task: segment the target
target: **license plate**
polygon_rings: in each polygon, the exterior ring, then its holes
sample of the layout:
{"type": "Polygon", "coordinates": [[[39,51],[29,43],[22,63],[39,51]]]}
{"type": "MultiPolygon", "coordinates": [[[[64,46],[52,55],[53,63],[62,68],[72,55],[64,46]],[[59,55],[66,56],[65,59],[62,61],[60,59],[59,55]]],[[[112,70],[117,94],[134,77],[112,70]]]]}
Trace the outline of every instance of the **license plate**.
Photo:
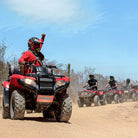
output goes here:
{"type": "Polygon", "coordinates": [[[124,93],[128,93],[128,91],[124,91],[124,93]]]}
{"type": "Polygon", "coordinates": [[[37,102],[45,103],[49,103],[53,102],[54,96],[50,96],[38,95],[37,98],[37,102]]]}
{"type": "Polygon", "coordinates": [[[83,92],[85,93],[80,94],[83,95],[87,95],[87,93],[83,92]]]}
{"type": "Polygon", "coordinates": [[[87,95],[87,92],[84,94],[87,95]]]}

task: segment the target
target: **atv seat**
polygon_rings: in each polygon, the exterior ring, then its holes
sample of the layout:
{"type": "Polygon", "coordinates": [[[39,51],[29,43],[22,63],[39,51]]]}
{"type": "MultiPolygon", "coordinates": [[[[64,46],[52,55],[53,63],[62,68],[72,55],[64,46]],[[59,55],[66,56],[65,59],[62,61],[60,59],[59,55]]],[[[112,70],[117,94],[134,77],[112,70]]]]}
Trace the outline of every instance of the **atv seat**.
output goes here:
{"type": "Polygon", "coordinates": [[[37,66],[35,67],[34,68],[34,72],[37,74],[35,75],[44,76],[48,76],[48,73],[46,69],[42,66],[37,66]]]}
{"type": "Polygon", "coordinates": [[[11,76],[13,74],[21,74],[19,70],[19,67],[18,66],[10,65],[9,70],[9,76],[11,76]]]}

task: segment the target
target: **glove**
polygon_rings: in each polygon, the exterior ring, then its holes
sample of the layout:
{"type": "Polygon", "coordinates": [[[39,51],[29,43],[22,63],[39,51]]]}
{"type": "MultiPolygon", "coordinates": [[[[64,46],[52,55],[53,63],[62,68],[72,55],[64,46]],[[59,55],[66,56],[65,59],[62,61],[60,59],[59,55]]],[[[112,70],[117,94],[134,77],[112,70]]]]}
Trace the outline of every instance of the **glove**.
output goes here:
{"type": "Polygon", "coordinates": [[[19,64],[25,65],[25,61],[21,61],[19,64]]]}
{"type": "Polygon", "coordinates": [[[44,55],[40,52],[39,51],[38,55],[41,61],[44,60],[44,55]]]}
{"type": "Polygon", "coordinates": [[[46,35],[47,34],[42,34],[42,39],[44,39],[46,35]]]}

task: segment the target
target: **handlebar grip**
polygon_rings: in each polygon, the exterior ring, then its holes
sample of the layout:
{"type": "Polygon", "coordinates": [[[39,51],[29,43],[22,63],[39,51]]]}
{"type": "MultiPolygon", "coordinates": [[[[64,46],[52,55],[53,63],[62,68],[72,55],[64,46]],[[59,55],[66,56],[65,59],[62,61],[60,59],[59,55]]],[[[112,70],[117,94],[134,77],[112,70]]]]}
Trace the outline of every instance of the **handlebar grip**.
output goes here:
{"type": "Polygon", "coordinates": [[[34,63],[30,62],[25,61],[25,65],[28,65],[29,66],[33,64],[34,63]]]}
{"type": "Polygon", "coordinates": [[[25,64],[30,64],[30,62],[25,61],[25,64]]]}
{"type": "Polygon", "coordinates": [[[54,65],[47,65],[45,66],[49,68],[53,68],[57,69],[58,68],[54,65]]]}

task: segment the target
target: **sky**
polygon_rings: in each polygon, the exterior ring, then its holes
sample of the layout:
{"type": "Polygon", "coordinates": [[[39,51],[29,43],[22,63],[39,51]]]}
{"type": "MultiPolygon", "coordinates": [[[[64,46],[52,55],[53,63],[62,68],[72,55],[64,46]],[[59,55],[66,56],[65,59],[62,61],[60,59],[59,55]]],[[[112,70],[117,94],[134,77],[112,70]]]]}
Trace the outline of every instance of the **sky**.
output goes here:
{"type": "Polygon", "coordinates": [[[8,59],[14,54],[17,58],[20,58],[22,52],[28,49],[27,43],[29,39],[34,36],[41,38],[41,34],[44,33],[46,34],[46,38],[41,52],[45,55],[45,58],[51,60],[55,60],[59,63],[61,63],[64,65],[70,63],[72,68],[76,71],[82,70],[85,66],[95,68],[95,73],[99,73],[105,76],[113,75],[117,78],[127,79],[128,77],[134,80],[138,80],[138,38],[138,7],[137,9],[138,1],[136,0],[84,0],[38,0],[40,1],[32,0],[0,0],[0,41],[4,39],[7,45],[6,56],[5,58],[8,59]]]}

